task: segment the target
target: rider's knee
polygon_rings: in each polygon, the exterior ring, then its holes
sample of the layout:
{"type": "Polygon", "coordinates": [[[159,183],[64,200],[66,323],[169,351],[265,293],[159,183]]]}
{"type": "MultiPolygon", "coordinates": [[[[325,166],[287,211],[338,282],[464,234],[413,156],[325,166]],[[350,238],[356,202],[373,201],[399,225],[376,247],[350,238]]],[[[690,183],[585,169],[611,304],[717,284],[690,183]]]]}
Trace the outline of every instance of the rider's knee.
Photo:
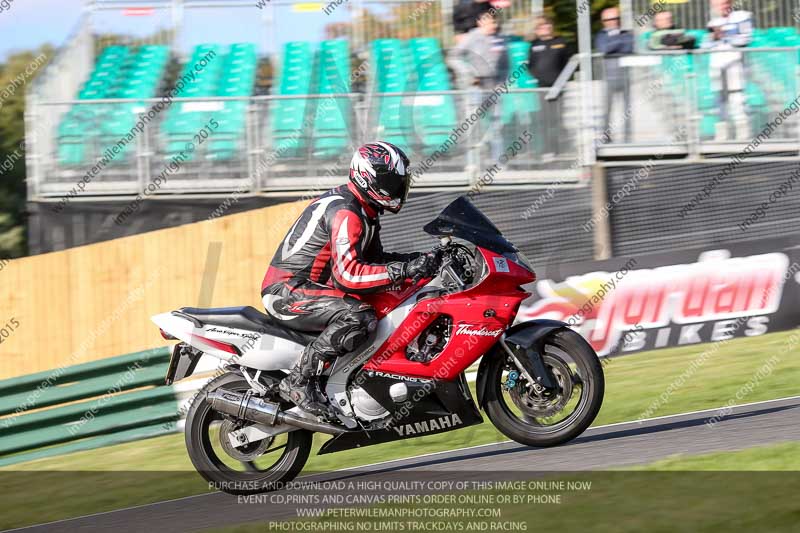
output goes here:
{"type": "Polygon", "coordinates": [[[349,311],[341,317],[343,322],[342,327],[337,330],[332,337],[332,343],[335,349],[341,353],[344,353],[352,351],[365,341],[371,332],[375,330],[377,326],[377,318],[373,309],[369,306],[364,305],[349,311]]]}
{"type": "Polygon", "coordinates": [[[373,332],[377,327],[377,317],[375,312],[372,307],[363,308],[355,313],[356,317],[360,322],[365,329],[369,333],[373,332]]]}

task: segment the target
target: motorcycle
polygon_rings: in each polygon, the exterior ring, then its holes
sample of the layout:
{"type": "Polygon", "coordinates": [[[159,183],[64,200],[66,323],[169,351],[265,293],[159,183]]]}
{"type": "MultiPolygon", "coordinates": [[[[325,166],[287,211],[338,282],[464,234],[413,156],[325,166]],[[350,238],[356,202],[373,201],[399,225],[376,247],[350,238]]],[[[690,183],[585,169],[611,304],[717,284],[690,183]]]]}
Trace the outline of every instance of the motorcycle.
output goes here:
{"type": "Polygon", "coordinates": [[[480,408],[503,434],[521,444],[538,447],[556,446],[576,438],[593,422],[602,404],[605,379],[600,361],[590,345],[563,322],[540,319],[513,324],[521,302],[531,295],[521,288],[536,277],[526,257],[463,195],[423,228],[425,232],[439,238],[440,269],[433,279],[415,279],[394,290],[359,297],[373,306],[379,319],[377,328],[361,346],[326,365],[319,378],[319,388],[329,401],[330,416],[311,416],[278,395],[278,385],[316,335],[279,327],[269,316],[249,306],[206,309],[186,307],[152,317],[165,339],[181,341],[174,346],[166,380],[168,385],[192,375],[203,354],[224,360],[223,367],[192,400],[185,423],[185,437],[190,459],[200,474],[220,490],[239,495],[279,489],[298,475],[309,457],[314,432],[332,436],[317,453],[327,454],[359,447],[451,431],[482,423],[480,408]],[[475,385],[476,403],[464,372],[480,358],[475,385]]]}

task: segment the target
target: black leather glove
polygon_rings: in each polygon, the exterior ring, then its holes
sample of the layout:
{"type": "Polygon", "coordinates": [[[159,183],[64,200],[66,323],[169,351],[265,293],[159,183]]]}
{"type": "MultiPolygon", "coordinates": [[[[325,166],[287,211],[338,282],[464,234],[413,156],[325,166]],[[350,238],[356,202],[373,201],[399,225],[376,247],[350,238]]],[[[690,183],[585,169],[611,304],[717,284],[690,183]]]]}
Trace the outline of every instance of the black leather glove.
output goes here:
{"type": "Polygon", "coordinates": [[[387,268],[393,283],[399,283],[407,279],[418,280],[424,278],[433,277],[438,271],[441,261],[438,253],[433,252],[421,253],[415,258],[403,263],[397,262],[388,264],[387,268]]]}

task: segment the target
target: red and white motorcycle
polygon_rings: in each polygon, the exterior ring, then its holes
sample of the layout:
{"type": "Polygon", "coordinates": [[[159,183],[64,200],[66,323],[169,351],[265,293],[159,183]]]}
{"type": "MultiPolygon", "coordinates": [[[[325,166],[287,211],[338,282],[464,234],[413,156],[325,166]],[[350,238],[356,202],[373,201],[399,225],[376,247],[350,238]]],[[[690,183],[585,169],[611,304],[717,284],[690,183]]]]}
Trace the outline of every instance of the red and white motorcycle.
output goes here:
{"type": "Polygon", "coordinates": [[[336,415],[320,419],[283,400],[277,393],[279,383],[315,336],[282,328],[252,307],[204,309],[186,307],[152,317],[165,338],[182,341],[175,345],[167,377],[167,384],[189,377],[204,354],[225,360],[224,372],[212,379],[194,400],[187,415],[185,434],[190,458],[203,477],[229,493],[250,493],[274,490],[300,473],[311,450],[313,432],[332,435],[318,452],[322,454],[459,429],[483,422],[479,406],[499,430],[514,441],[531,446],[553,446],[569,441],[583,432],[595,418],[603,401],[604,379],[601,363],[590,345],[564,323],[551,320],[533,320],[513,325],[520,303],[530,295],[520,287],[536,278],[526,259],[470,201],[461,196],[423,229],[441,239],[442,265],[436,278],[409,283],[400,290],[360,296],[375,307],[379,321],[376,331],[354,351],[335,360],[320,376],[320,384],[336,415]],[[463,372],[482,356],[475,386],[476,404],[463,372]]]}

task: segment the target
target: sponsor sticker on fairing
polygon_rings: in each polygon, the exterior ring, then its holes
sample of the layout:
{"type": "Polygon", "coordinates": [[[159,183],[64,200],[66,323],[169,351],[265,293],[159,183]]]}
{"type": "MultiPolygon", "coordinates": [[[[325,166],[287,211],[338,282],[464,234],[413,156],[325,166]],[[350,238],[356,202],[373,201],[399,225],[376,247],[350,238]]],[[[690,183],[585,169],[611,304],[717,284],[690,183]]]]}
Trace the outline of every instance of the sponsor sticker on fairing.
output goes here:
{"type": "Polygon", "coordinates": [[[509,273],[509,267],[507,259],[502,257],[494,257],[493,260],[496,272],[502,272],[509,273]]]}
{"type": "Polygon", "coordinates": [[[458,326],[455,334],[458,335],[478,336],[491,337],[498,337],[503,333],[503,329],[490,329],[467,324],[462,324],[458,326]]]}

